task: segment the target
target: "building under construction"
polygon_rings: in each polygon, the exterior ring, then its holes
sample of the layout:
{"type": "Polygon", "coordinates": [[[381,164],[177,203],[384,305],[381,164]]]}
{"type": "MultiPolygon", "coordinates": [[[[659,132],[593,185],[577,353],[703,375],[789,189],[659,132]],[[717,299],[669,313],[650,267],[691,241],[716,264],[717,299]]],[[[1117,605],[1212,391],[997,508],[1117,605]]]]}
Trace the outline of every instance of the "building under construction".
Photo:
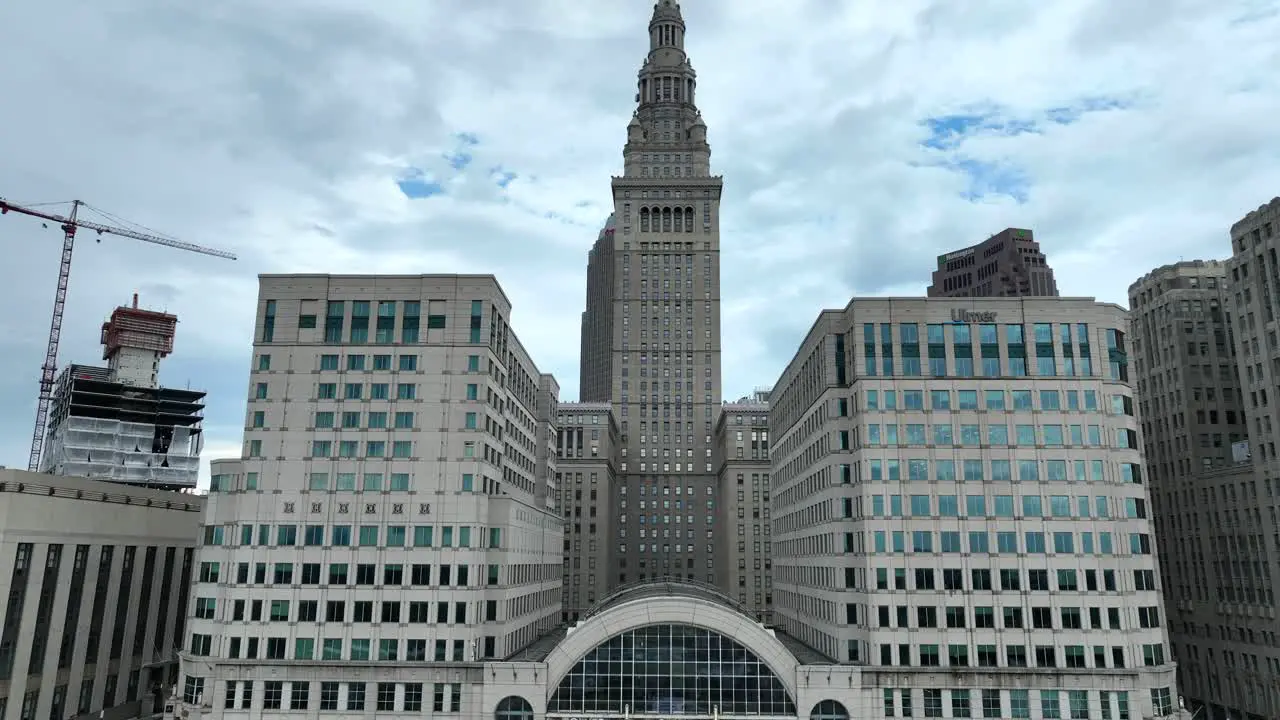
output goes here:
{"type": "Polygon", "coordinates": [[[197,481],[205,392],[160,387],[158,381],[159,361],[172,352],[177,320],[175,315],[138,308],[136,294],[130,307],[117,307],[102,328],[101,339],[106,367],[71,365],[61,372],[55,386],[47,439],[40,470],[60,475],[75,475],[130,485],[173,489],[194,488],[197,481]]]}

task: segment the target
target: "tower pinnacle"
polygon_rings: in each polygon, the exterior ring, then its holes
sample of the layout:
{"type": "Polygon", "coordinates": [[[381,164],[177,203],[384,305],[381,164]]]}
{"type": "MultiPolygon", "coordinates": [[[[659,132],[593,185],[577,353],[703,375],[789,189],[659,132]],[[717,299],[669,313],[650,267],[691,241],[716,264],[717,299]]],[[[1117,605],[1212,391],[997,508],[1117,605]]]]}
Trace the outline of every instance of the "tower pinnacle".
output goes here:
{"type": "Polygon", "coordinates": [[[650,49],[637,75],[636,110],[627,128],[627,144],[624,149],[625,175],[633,177],[708,177],[710,148],[707,142],[707,129],[695,104],[696,74],[684,50],[685,24],[678,0],[656,0],[649,26],[650,49]]]}
{"type": "Polygon", "coordinates": [[[651,55],[655,51],[665,48],[671,48],[683,52],[685,25],[679,3],[675,0],[659,0],[655,5],[649,27],[650,33],[650,47],[651,55]]]}

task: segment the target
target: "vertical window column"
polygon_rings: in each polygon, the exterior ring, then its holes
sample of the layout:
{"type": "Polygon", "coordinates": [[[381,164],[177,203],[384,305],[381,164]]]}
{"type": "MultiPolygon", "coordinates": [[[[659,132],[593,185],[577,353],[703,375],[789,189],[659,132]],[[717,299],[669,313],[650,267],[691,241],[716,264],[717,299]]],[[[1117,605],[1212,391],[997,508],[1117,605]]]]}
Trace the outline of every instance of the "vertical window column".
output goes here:
{"type": "Polygon", "coordinates": [[[390,344],[394,342],[395,322],[397,301],[379,301],[375,332],[375,344],[390,344]]]}
{"type": "Polygon", "coordinates": [[[877,364],[876,341],[875,327],[874,323],[864,323],[863,327],[864,341],[864,375],[870,377],[877,376],[877,364]]]}
{"type": "Polygon", "coordinates": [[[1070,323],[1062,323],[1059,327],[1059,332],[1063,362],[1062,371],[1062,375],[1066,377],[1072,377],[1077,374],[1072,337],[1072,327],[1070,323]]]}
{"type": "Polygon", "coordinates": [[[328,344],[340,344],[342,341],[342,336],[344,323],[345,305],[345,301],[328,301],[325,322],[325,342],[328,344]]]}
{"type": "Polygon", "coordinates": [[[1109,327],[1106,331],[1106,340],[1108,353],[1109,371],[1110,379],[1128,382],[1128,366],[1124,332],[1109,327]]]}
{"type": "Polygon", "coordinates": [[[922,376],[918,331],[918,325],[914,323],[904,323],[899,326],[899,338],[901,345],[903,369],[901,374],[906,377],[918,377],[922,376]]]}
{"type": "Polygon", "coordinates": [[[880,323],[881,363],[881,375],[887,377],[891,377],[895,374],[894,361],[895,354],[894,352],[892,326],[891,323],[880,323]]]}
{"type": "Polygon", "coordinates": [[[999,377],[1003,374],[1002,369],[998,327],[993,324],[981,324],[979,328],[979,340],[982,365],[981,372],[982,377],[994,378],[999,377]]]}
{"type": "Polygon", "coordinates": [[[418,301],[405,301],[403,305],[403,313],[401,325],[401,343],[406,344],[415,344],[419,342],[419,338],[421,303],[418,301]]]}
{"type": "Polygon", "coordinates": [[[1087,377],[1093,375],[1092,362],[1090,347],[1090,338],[1088,325],[1084,323],[1078,323],[1076,326],[1076,339],[1078,354],[1078,361],[1077,370],[1079,375],[1087,377]]]}
{"type": "Polygon", "coordinates": [[[353,301],[350,334],[350,342],[354,344],[367,344],[370,315],[370,301],[353,301]]]}
{"type": "Polygon", "coordinates": [[[954,324],[952,328],[952,351],[954,359],[954,374],[958,377],[974,377],[975,369],[971,326],[967,324],[954,324]]]}
{"type": "Polygon", "coordinates": [[[477,300],[472,300],[471,305],[469,332],[469,342],[473,344],[477,344],[481,342],[481,330],[482,326],[484,305],[483,301],[477,300]]]}
{"type": "Polygon", "coordinates": [[[1025,330],[1023,325],[1019,324],[1006,325],[1006,338],[1007,354],[1009,362],[1009,375],[1017,377],[1025,377],[1027,373],[1025,339],[1025,330]]]}
{"type": "Polygon", "coordinates": [[[262,334],[261,339],[262,342],[273,342],[276,308],[277,304],[275,300],[267,300],[265,303],[262,334]]]}
{"type": "Polygon", "coordinates": [[[929,376],[934,377],[946,377],[948,373],[944,326],[940,324],[930,324],[926,326],[928,350],[929,376]]]}
{"type": "Polygon", "coordinates": [[[1053,328],[1052,323],[1035,323],[1033,327],[1037,372],[1037,377],[1055,377],[1057,373],[1053,337],[1053,328]]]}

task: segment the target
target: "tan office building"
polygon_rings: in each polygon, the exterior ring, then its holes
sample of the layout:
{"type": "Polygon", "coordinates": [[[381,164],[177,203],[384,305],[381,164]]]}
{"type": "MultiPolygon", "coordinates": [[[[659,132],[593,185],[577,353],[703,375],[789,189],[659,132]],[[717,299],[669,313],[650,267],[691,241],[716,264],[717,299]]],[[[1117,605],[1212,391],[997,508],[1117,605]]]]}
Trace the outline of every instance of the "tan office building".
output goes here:
{"type": "Polygon", "coordinates": [[[620,567],[614,530],[619,522],[619,514],[628,511],[627,500],[617,482],[619,439],[618,426],[607,403],[560,403],[557,416],[558,438],[558,457],[557,462],[559,505],[565,520],[562,620],[571,623],[577,621],[608,594],[618,575],[626,572],[625,566],[620,567]]]}
{"type": "Polygon", "coordinates": [[[56,719],[90,717],[120,720],[156,712],[178,678],[177,650],[184,642],[194,554],[205,498],[185,493],[128,486],[100,480],[0,469],[0,575],[6,603],[0,610],[0,720],[56,719]]]}
{"type": "Polygon", "coordinates": [[[1008,228],[978,244],[938,256],[937,266],[927,291],[928,297],[993,297],[1058,296],[1058,290],[1054,274],[1030,229],[1008,228]]]}
{"type": "Polygon", "coordinates": [[[723,591],[733,597],[758,620],[767,625],[772,623],[773,578],[771,558],[770,487],[770,465],[767,392],[722,405],[716,431],[719,490],[720,532],[717,536],[716,581],[723,591]]]}

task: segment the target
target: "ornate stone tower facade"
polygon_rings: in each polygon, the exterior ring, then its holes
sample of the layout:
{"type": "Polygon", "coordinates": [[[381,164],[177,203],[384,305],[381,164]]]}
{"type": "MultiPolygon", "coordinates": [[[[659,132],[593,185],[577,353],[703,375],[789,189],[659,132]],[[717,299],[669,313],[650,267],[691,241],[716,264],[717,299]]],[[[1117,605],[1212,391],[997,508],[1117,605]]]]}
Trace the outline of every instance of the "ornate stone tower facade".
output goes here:
{"type": "Polygon", "coordinates": [[[583,319],[582,401],[610,402],[619,426],[622,449],[614,531],[609,538],[570,538],[571,542],[613,543],[617,557],[609,585],[666,576],[714,583],[715,544],[713,540],[718,502],[712,439],[721,401],[719,206],[723,180],[711,174],[707,128],[696,106],[696,74],[685,52],[685,23],[677,1],[659,0],[649,23],[649,51],[638,73],[635,112],[627,128],[623,175],[612,178],[614,212],[592,251],[588,271],[588,297],[583,319]]]}

